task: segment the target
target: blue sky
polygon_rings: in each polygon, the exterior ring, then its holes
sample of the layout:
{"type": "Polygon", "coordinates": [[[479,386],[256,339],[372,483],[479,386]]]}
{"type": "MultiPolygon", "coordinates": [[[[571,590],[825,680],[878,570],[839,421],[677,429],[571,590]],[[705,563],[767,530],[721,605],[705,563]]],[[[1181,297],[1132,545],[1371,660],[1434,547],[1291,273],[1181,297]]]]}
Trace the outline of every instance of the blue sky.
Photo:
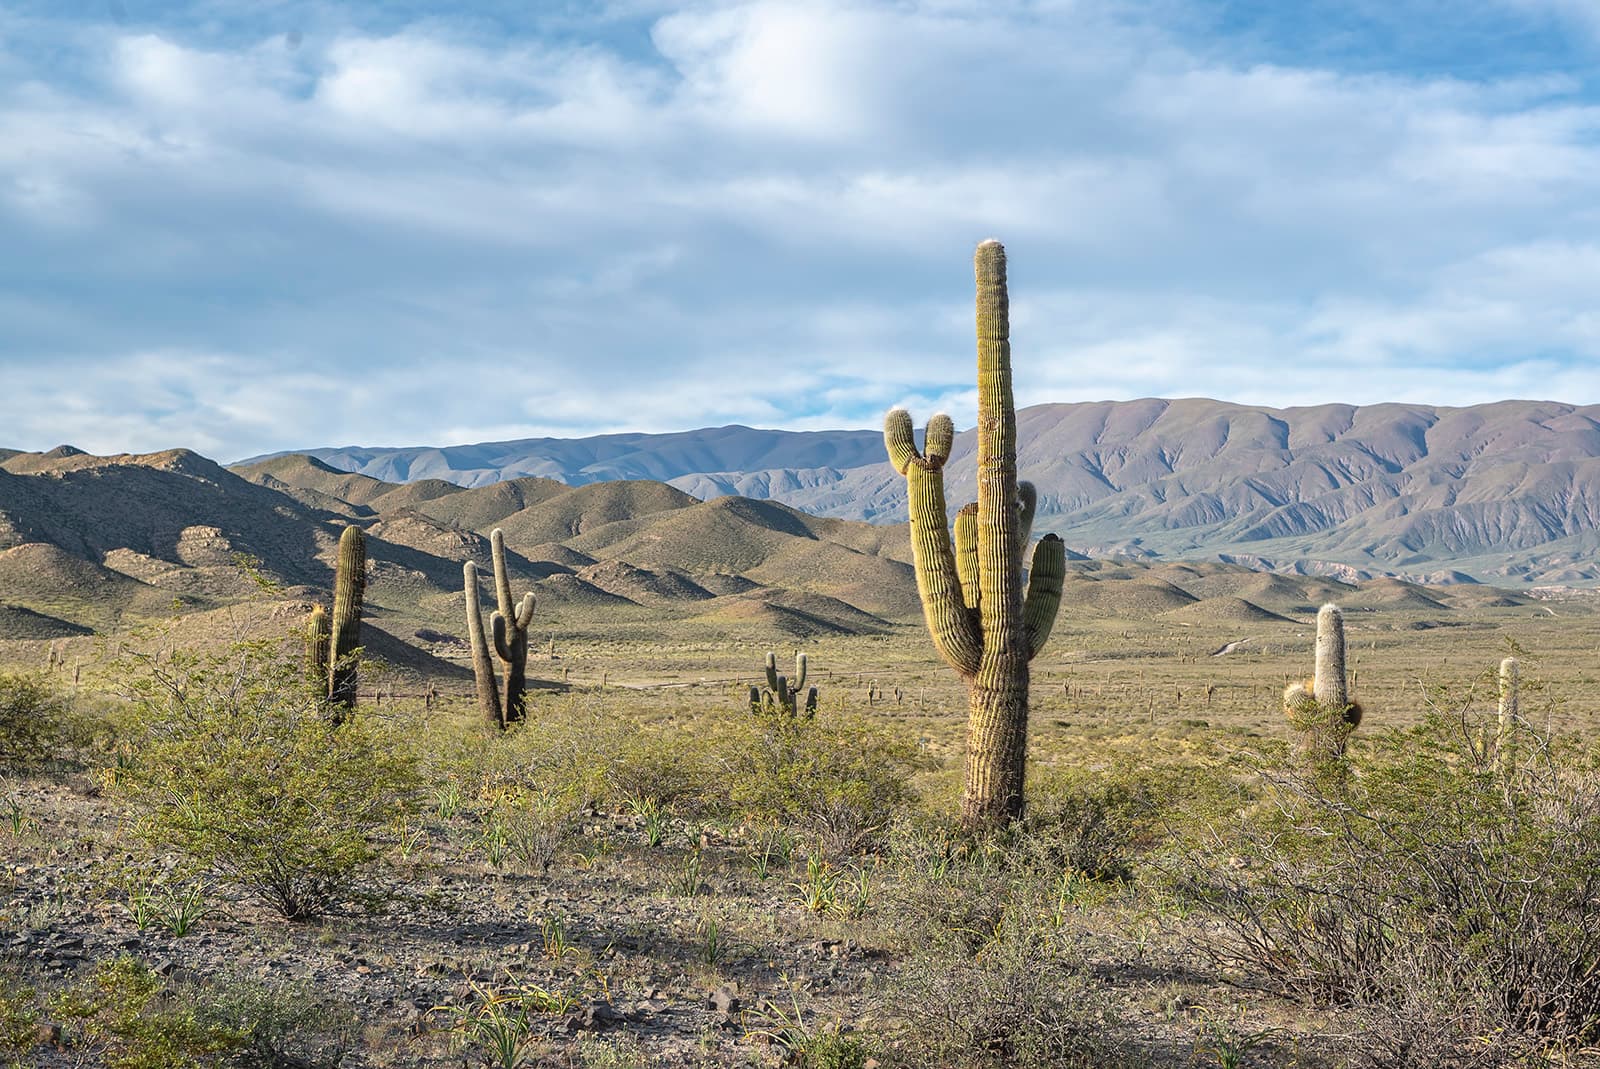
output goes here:
{"type": "Polygon", "coordinates": [[[1514,397],[1600,403],[1600,5],[1588,0],[1305,0],[1238,0],[592,3],[263,0],[0,0],[0,445],[43,449],[65,441],[100,453],[186,445],[221,459],[302,446],[433,444],[740,423],[798,428],[873,426],[891,404],[973,420],[971,247],[993,235],[1009,247],[1018,402],[1194,395],[1273,405],[1402,400],[1456,405],[1514,397]]]}

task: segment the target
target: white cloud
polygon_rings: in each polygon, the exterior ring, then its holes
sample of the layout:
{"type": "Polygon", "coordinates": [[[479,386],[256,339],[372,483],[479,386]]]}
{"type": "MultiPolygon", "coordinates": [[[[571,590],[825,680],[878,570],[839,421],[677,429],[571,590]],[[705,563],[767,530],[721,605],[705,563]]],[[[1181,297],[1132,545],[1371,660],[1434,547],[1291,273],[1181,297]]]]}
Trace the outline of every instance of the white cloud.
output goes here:
{"type": "MultiPolygon", "coordinates": [[[[49,44],[76,60],[54,69],[13,39],[0,46],[0,238],[11,284],[0,302],[0,423],[17,445],[111,448],[190,444],[225,456],[332,441],[399,444],[718,423],[873,425],[893,402],[971,419],[971,245],[997,235],[1011,248],[1018,390],[1025,401],[1202,394],[1266,403],[1397,398],[1451,402],[1510,393],[1600,401],[1600,344],[1593,310],[1600,232],[1600,109],[1572,79],[1534,74],[1494,81],[1233,62],[1111,4],[749,3],[620,6],[551,34],[492,37],[440,19],[380,32],[345,26],[289,46],[280,26],[232,45],[167,29],[71,28],[49,44]],[[52,368],[82,368],[67,390],[52,368]]],[[[0,34],[46,34],[49,24],[0,25],[0,34]]]]}

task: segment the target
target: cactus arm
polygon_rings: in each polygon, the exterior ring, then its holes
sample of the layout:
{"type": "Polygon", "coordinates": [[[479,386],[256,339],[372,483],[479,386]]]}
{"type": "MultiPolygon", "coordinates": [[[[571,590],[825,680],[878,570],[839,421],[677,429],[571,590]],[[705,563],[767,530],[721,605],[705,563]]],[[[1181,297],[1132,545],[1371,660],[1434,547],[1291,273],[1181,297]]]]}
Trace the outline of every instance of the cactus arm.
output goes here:
{"type": "Polygon", "coordinates": [[[790,684],[791,690],[798,694],[804,690],[808,671],[808,662],[806,653],[797,653],[795,672],[790,684]]]}
{"type": "Polygon", "coordinates": [[[978,571],[977,526],[978,507],[975,501],[963,507],[958,513],[955,521],[954,538],[957,570],[964,602],[969,609],[978,609],[980,605],[980,595],[978,571]]]}
{"type": "Polygon", "coordinates": [[[316,683],[322,698],[326,699],[326,689],[329,676],[328,660],[331,632],[331,624],[324,607],[319,604],[313,606],[306,622],[306,644],[305,661],[308,678],[316,683]]]}
{"type": "Polygon", "coordinates": [[[976,672],[982,651],[982,639],[961,595],[944,494],[942,470],[950,440],[954,429],[947,417],[931,419],[926,440],[932,443],[933,453],[925,458],[915,447],[909,414],[899,408],[888,413],[885,422],[885,444],[892,463],[907,479],[914,567],[926,622],[939,654],[966,679],[976,672]]]}
{"type": "Polygon", "coordinates": [[[1319,725],[1318,704],[1310,688],[1303,682],[1296,682],[1289,685],[1284,691],[1283,702],[1286,719],[1290,726],[1297,731],[1314,731],[1319,725]]]}
{"type": "Polygon", "coordinates": [[[1034,551],[1024,603],[1023,618],[1028,635],[1030,659],[1038,654],[1050,635],[1061,603],[1065,572],[1065,545],[1055,534],[1047,534],[1040,540],[1034,551]]]}
{"type": "Polygon", "coordinates": [[[817,710],[819,699],[819,695],[818,688],[814,686],[808,689],[805,702],[804,711],[805,715],[808,719],[814,717],[817,710]]]}
{"type": "Polygon", "coordinates": [[[1341,712],[1350,704],[1346,673],[1346,649],[1342,611],[1332,603],[1323,606],[1318,612],[1315,654],[1314,696],[1321,705],[1328,709],[1341,712]]]}
{"type": "Polygon", "coordinates": [[[499,610],[492,612],[490,616],[492,644],[496,654],[503,662],[509,662],[513,659],[512,640],[508,635],[507,621],[505,617],[499,610]]]}
{"type": "Polygon", "coordinates": [[[517,607],[515,617],[515,622],[518,629],[524,631],[530,626],[534,613],[536,605],[535,595],[529,590],[517,607]]]}
{"type": "Polygon", "coordinates": [[[898,473],[904,475],[912,464],[921,458],[915,445],[912,422],[909,412],[903,409],[893,409],[887,414],[885,424],[885,437],[886,449],[892,465],[898,473]]]}
{"type": "Polygon", "coordinates": [[[1031,538],[1031,531],[1037,507],[1037,490],[1030,481],[1018,481],[1018,511],[1019,545],[1025,550],[1031,538]]]}
{"type": "Polygon", "coordinates": [[[491,532],[491,550],[497,606],[500,612],[509,618],[514,615],[514,603],[511,591],[509,575],[506,563],[506,553],[503,532],[498,527],[491,532]]]}
{"type": "Polygon", "coordinates": [[[779,691],[779,676],[776,669],[776,658],[774,653],[768,652],[766,659],[766,676],[768,689],[774,692],[779,691]]]}
{"type": "Polygon", "coordinates": [[[759,715],[761,712],[761,696],[760,689],[753,685],[749,687],[748,697],[751,713],[759,715]]]}
{"type": "Polygon", "coordinates": [[[505,729],[498,687],[483,627],[476,563],[469,561],[463,565],[465,598],[469,641],[471,649],[476,687],[480,711],[489,725],[497,731],[505,729]]]}
{"type": "Polygon", "coordinates": [[[936,413],[930,418],[925,430],[924,459],[927,464],[941,468],[947,461],[953,446],[954,434],[954,426],[951,417],[944,413],[936,413]]]}
{"type": "Polygon", "coordinates": [[[332,616],[330,626],[329,700],[333,707],[332,717],[335,724],[343,720],[344,712],[355,708],[358,682],[354,655],[360,644],[360,620],[364,595],[366,554],[364,536],[361,529],[352,525],[346,527],[340,538],[332,616]]]}

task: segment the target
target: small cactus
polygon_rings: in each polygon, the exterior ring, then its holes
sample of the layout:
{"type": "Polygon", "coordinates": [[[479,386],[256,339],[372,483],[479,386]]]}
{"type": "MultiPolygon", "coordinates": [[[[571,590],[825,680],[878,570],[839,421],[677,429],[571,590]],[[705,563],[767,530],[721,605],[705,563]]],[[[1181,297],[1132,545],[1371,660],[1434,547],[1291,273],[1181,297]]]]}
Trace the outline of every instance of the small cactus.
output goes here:
{"type": "Polygon", "coordinates": [[[487,722],[497,730],[526,719],[526,668],[528,648],[528,631],[537,602],[533,593],[528,591],[519,602],[513,602],[503,532],[497,528],[490,534],[497,606],[490,619],[493,648],[504,666],[505,689],[503,706],[482,623],[476,565],[469,561],[463,566],[469,636],[480,706],[487,722]]]}
{"type": "Polygon", "coordinates": [[[1515,657],[1506,657],[1500,664],[1498,676],[1498,707],[1497,728],[1494,753],[1494,768],[1503,774],[1515,768],[1517,759],[1516,750],[1516,736],[1519,712],[1520,664],[1515,657]]]}
{"type": "Polygon", "coordinates": [[[360,646],[360,620],[364,598],[366,555],[364,535],[359,527],[347,526],[339,539],[332,617],[319,605],[314,606],[306,624],[306,654],[307,670],[327,704],[328,716],[336,727],[356,705],[358,681],[357,652],[360,646]]]}
{"type": "Polygon", "coordinates": [[[1331,602],[1318,610],[1315,653],[1315,673],[1313,679],[1292,684],[1286,689],[1283,698],[1285,715],[1291,727],[1303,733],[1303,750],[1316,761],[1338,760],[1344,756],[1348,738],[1361,721],[1362,707],[1350,700],[1345,667],[1346,648],[1342,611],[1331,602]]]}
{"type": "Polygon", "coordinates": [[[751,686],[749,697],[752,713],[758,714],[782,711],[791,719],[803,714],[808,719],[815,716],[819,697],[816,686],[805,689],[808,667],[807,654],[797,652],[794,677],[787,677],[777,671],[776,654],[769,652],[766,658],[767,690],[751,686]],[[803,706],[799,703],[802,691],[806,694],[803,706]]]}

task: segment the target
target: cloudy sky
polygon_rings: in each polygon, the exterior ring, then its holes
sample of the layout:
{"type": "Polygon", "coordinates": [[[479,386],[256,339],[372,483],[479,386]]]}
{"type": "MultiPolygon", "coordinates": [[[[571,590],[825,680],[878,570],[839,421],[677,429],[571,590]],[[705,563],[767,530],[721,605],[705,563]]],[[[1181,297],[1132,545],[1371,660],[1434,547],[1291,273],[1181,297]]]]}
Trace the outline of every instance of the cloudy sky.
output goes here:
{"type": "Polygon", "coordinates": [[[999,0],[560,3],[556,0],[0,0],[0,445],[37,449],[68,442],[99,453],[186,445],[221,459],[311,445],[435,444],[738,424],[796,428],[872,426],[896,402],[974,420],[971,249],[992,235],[1009,247],[1018,403],[1191,395],[1274,405],[1395,400],[1460,404],[1514,397],[1600,403],[1600,5],[1590,0],[999,0]]]}

